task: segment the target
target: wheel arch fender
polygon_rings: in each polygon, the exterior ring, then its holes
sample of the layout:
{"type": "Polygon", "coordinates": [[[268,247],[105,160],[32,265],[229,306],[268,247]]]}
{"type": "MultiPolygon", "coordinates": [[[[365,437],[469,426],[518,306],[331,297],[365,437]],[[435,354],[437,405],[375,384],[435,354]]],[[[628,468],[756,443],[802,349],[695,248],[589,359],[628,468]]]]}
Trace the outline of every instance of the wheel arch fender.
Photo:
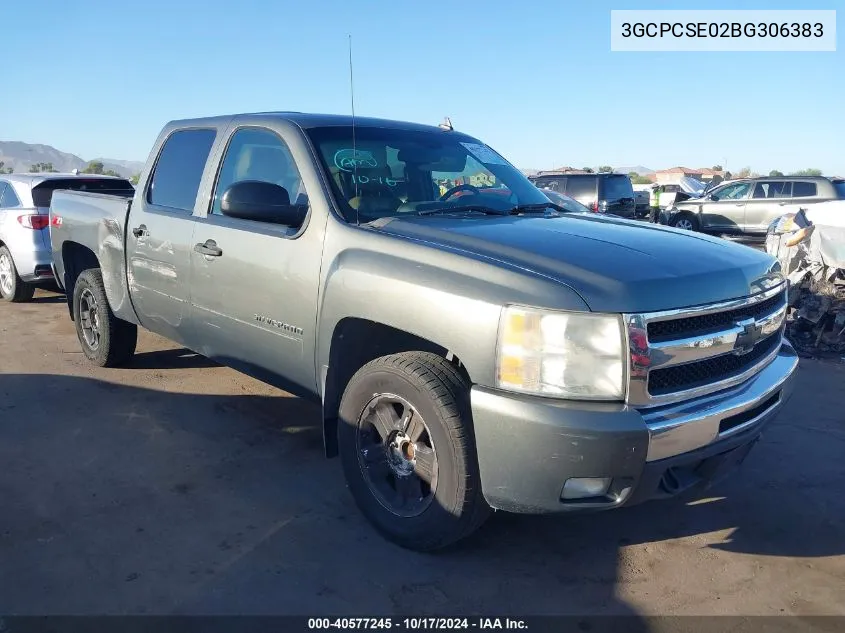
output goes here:
{"type": "Polygon", "coordinates": [[[112,311],[118,318],[135,324],[139,323],[130,299],[122,246],[119,250],[110,247],[108,239],[103,242],[98,255],[90,247],[78,242],[69,240],[62,243],[61,248],[62,278],[61,282],[65,290],[70,315],[73,320],[72,301],[77,278],[85,269],[99,268],[102,274],[107,300],[112,311]]]}

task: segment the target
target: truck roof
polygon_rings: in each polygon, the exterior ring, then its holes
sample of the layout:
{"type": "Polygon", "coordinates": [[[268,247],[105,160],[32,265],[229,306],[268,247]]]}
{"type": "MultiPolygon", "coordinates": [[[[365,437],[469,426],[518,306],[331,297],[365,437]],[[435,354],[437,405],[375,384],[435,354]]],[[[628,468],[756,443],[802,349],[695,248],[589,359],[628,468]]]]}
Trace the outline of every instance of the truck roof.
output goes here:
{"type": "MultiPolygon", "coordinates": [[[[348,126],[352,124],[353,116],[345,114],[330,114],[271,111],[267,112],[244,113],[189,119],[174,120],[169,122],[167,126],[184,127],[213,124],[234,120],[241,121],[253,118],[262,118],[273,117],[293,123],[303,129],[337,126],[348,126]]],[[[354,119],[356,127],[375,127],[410,130],[443,132],[443,129],[435,125],[426,125],[411,122],[360,116],[356,115],[354,119]]],[[[461,134],[455,130],[454,134],[461,134]]]]}

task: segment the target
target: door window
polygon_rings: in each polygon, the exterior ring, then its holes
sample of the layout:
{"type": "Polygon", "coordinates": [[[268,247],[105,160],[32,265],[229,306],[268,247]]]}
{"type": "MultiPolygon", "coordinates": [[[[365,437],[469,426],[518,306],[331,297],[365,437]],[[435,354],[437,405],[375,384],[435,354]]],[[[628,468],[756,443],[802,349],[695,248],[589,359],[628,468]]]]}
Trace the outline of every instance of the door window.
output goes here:
{"type": "Polygon", "coordinates": [[[792,196],[793,198],[806,197],[811,197],[817,195],[817,187],[815,182],[802,182],[798,181],[793,183],[792,196]]]}
{"type": "Polygon", "coordinates": [[[229,142],[220,170],[212,202],[210,214],[223,215],[220,208],[222,195],[232,184],[247,180],[259,181],[279,185],[287,191],[292,204],[307,206],[308,200],[301,176],[289,149],[279,136],[270,130],[259,128],[241,128],[234,133],[229,142]]]}
{"type": "Polygon", "coordinates": [[[770,182],[760,182],[756,184],[752,196],[753,199],[767,199],[788,198],[791,194],[791,183],[782,181],[774,181],[770,182]]]}
{"type": "Polygon", "coordinates": [[[574,198],[583,198],[591,196],[595,197],[597,194],[597,177],[568,177],[565,194],[574,198]]]}
{"type": "Polygon", "coordinates": [[[612,176],[604,178],[604,188],[603,197],[610,200],[626,198],[633,198],[633,188],[629,177],[623,175],[619,176],[612,176]]]}
{"type": "Polygon", "coordinates": [[[176,131],[167,138],[159,155],[146,195],[146,200],[150,204],[178,211],[192,211],[195,204],[203,172],[217,132],[212,129],[188,129],[176,131]]]}
{"type": "Polygon", "coordinates": [[[740,200],[746,198],[751,188],[751,183],[745,182],[726,186],[717,193],[718,200],[740,200]]]}

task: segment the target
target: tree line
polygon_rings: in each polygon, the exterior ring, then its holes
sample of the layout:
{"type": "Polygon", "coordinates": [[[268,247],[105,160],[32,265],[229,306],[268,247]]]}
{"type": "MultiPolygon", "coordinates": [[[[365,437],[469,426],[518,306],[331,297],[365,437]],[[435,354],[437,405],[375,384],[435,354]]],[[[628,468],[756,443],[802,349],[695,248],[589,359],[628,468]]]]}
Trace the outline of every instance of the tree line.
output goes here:
{"type": "MultiPolygon", "coordinates": [[[[121,177],[119,173],[113,170],[104,168],[104,164],[100,161],[90,161],[87,165],[80,173],[112,176],[121,177]]],[[[51,162],[38,162],[30,166],[29,173],[60,173],[54,167],[51,162]]],[[[13,169],[9,167],[7,173],[13,173],[13,169]]],[[[3,163],[0,161],[0,171],[3,167],[3,163]]]]}
{"type": "MultiPolygon", "coordinates": [[[[787,174],[779,170],[771,170],[768,174],[769,177],[800,176],[823,176],[822,170],[815,168],[808,168],[795,171],[787,174]]],[[[729,180],[735,178],[756,178],[763,175],[751,170],[750,167],[744,167],[735,174],[729,171],[724,171],[724,179],[729,180]]],[[[630,172],[629,175],[633,184],[650,184],[652,180],[635,172],[630,172]]],[[[598,168],[599,173],[612,172],[612,168],[607,166],[603,166],[598,168]]],[[[723,171],[722,165],[715,165],[711,168],[715,171],[723,171]]]]}

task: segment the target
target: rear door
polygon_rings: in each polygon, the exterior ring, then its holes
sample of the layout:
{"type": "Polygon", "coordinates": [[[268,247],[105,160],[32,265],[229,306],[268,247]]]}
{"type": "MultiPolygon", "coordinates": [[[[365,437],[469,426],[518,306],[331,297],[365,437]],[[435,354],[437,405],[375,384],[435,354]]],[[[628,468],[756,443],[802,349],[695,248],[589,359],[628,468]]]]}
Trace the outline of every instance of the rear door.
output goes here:
{"type": "Polygon", "coordinates": [[[779,181],[770,181],[756,182],[750,197],[745,206],[745,216],[744,231],[756,233],[764,233],[772,221],[785,214],[795,210],[791,198],[792,183],[788,181],[779,181]]]}
{"type": "Polygon", "coordinates": [[[314,337],[322,246],[322,227],[308,227],[308,217],[300,227],[224,216],[219,208],[222,195],[234,183],[245,180],[256,180],[280,185],[288,191],[291,202],[309,207],[308,195],[287,138],[293,133],[286,128],[276,130],[258,126],[241,126],[232,132],[225,149],[205,217],[197,220],[192,241],[198,249],[190,252],[192,271],[192,335],[196,336],[195,351],[296,393],[298,386],[310,391],[315,388],[314,337]],[[203,245],[209,245],[218,252],[211,256],[203,245]]]}
{"type": "Polygon", "coordinates": [[[200,182],[216,137],[216,130],[212,128],[176,129],[167,138],[162,145],[142,196],[135,196],[127,224],[128,279],[132,300],[141,325],[170,339],[184,344],[186,340],[190,293],[190,257],[194,222],[192,216],[197,201],[200,182]]]}

